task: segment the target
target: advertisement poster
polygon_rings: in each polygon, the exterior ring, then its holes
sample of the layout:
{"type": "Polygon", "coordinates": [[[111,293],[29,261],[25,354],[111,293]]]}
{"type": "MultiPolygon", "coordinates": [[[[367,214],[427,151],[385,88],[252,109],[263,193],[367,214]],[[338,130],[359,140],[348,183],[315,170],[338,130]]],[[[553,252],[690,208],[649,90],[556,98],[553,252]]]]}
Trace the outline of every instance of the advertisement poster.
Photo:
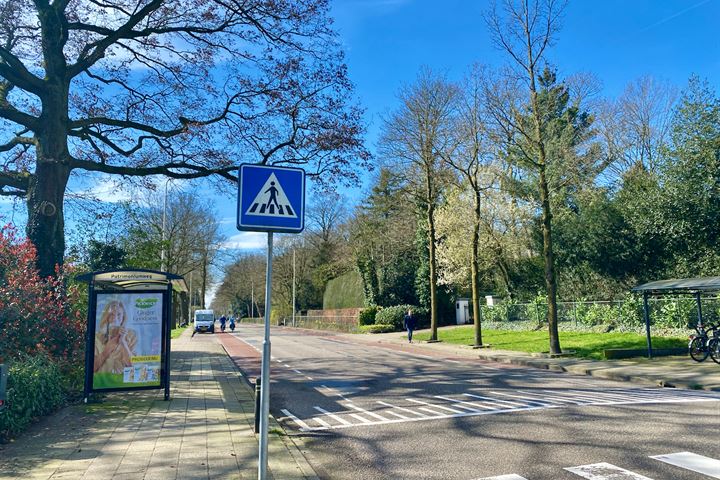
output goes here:
{"type": "Polygon", "coordinates": [[[162,333],[163,293],[97,293],[94,348],[93,378],[92,385],[94,389],[128,388],[154,386],[160,386],[162,333]]]}

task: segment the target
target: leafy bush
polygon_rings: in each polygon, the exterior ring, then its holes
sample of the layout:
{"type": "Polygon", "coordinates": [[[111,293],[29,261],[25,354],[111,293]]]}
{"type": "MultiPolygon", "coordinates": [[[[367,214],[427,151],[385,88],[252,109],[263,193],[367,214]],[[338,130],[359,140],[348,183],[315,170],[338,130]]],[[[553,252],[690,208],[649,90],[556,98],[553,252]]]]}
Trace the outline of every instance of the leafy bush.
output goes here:
{"type": "Polygon", "coordinates": [[[374,305],[366,307],[361,310],[358,316],[358,325],[363,326],[373,325],[375,322],[376,315],[378,311],[378,306],[374,305]]]}
{"type": "Polygon", "coordinates": [[[382,324],[393,325],[394,329],[399,330],[403,330],[403,319],[408,310],[411,309],[417,320],[417,328],[423,328],[427,326],[429,321],[427,309],[411,305],[398,305],[396,306],[387,307],[378,311],[375,318],[375,324],[382,324]]]}
{"type": "Polygon", "coordinates": [[[20,432],[38,416],[49,414],[62,405],[66,398],[64,385],[67,385],[67,378],[63,377],[60,367],[46,352],[41,351],[33,356],[23,354],[10,365],[8,378],[7,407],[0,410],[0,442],[6,441],[9,437],[20,432]]]}
{"type": "Polygon", "coordinates": [[[388,324],[375,324],[371,325],[364,325],[359,327],[359,332],[364,333],[385,333],[392,332],[396,330],[394,325],[388,324]]]}
{"type": "Polygon", "coordinates": [[[8,352],[14,355],[24,353],[33,355],[41,350],[58,359],[73,359],[78,362],[82,362],[84,341],[85,317],[78,306],[83,295],[78,285],[68,285],[68,280],[64,272],[58,270],[56,277],[41,278],[35,266],[36,250],[29,240],[18,238],[14,227],[6,226],[0,229],[0,332],[5,332],[0,337],[0,362],[8,352]]]}
{"type": "Polygon", "coordinates": [[[693,325],[697,322],[696,311],[696,304],[694,299],[688,298],[669,301],[664,303],[659,310],[651,313],[653,324],[662,328],[686,328],[691,325],[693,325]]]}

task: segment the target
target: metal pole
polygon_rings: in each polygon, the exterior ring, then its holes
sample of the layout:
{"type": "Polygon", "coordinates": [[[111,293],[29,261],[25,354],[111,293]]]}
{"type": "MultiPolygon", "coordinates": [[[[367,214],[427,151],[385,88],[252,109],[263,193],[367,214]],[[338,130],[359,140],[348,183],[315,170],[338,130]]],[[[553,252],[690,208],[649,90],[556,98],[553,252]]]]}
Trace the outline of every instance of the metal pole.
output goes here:
{"type": "Polygon", "coordinates": [[[261,376],[261,405],[259,459],[258,470],[258,480],[267,480],[268,446],[269,395],[270,357],[271,353],[270,334],[271,288],[272,284],[273,233],[273,232],[268,232],[268,239],[267,264],[266,270],[264,335],[261,376]]]}
{"type": "Polygon", "coordinates": [[[295,248],[293,248],[293,270],[292,293],[292,325],[294,328],[295,324],[296,302],[296,273],[295,252],[295,248]]]}
{"type": "Polygon", "coordinates": [[[251,320],[254,319],[254,307],[255,309],[254,301],[254,282],[251,281],[251,312],[250,316],[251,320]]]}
{"type": "Polygon", "coordinates": [[[648,358],[651,359],[652,357],[652,345],[650,331],[649,307],[648,300],[648,294],[644,292],[643,296],[644,312],[644,319],[646,327],[647,346],[648,352],[648,358]]]}
{"type": "Polygon", "coordinates": [[[698,328],[703,329],[702,312],[701,301],[700,292],[696,292],[695,295],[697,310],[697,324],[698,328]]]}
{"type": "Polygon", "coordinates": [[[163,214],[162,221],[162,237],[161,260],[161,271],[165,272],[166,266],[166,253],[165,249],[166,233],[166,218],[167,202],[167,198],[168,184],[171,179],[167,179],[165,183],[164,198],[163,214]]]}

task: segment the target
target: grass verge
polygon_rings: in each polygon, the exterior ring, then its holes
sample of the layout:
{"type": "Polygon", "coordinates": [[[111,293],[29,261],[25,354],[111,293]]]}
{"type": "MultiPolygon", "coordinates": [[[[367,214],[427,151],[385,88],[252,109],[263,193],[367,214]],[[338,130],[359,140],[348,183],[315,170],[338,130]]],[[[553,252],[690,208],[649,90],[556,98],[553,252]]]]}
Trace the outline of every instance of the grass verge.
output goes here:
{"type": "MultiPolygon", "coordinates": [[[[646,349],[646,336],[633,333],[612,333],[560,332],[560,343],[563,350],[575,350],[577,357],[595,359],[603,359],[603,350],[610,349],[646,349]]],[[[529,331],[483,330],[482,335],[483,343],[490,344],[491,348],[532,353],[548,352],[548,330],[529,331]]],[[[470,345],[474,343],[474,332],[473,325],[469,326],[438,330],[438,339],[446,343],[470,345]]],[[[679,337],[652,337],[653,348],[681,348],[687,346],[687,339],[679,337]]],[[[417,340],[428,340],[430,336],[428,332],[416,333],[417,340]]]]}
{"type": "Polygon", "coordinates": [[[171,339],[174,339],[179,337],[186,329],[190,327],[190,325],[187,326],[171,329],[170,335],[171,333],[171,339]]]}

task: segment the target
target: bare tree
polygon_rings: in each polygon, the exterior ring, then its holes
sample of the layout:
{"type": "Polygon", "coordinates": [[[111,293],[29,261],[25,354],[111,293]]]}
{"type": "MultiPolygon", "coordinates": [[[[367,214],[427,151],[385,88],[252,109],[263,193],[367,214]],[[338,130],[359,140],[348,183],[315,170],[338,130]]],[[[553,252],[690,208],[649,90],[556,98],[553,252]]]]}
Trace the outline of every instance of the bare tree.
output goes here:
{"type": "Polygon", "coordinates": [[[454,169],[469,186],[473,196],[473,222],[471,248],[471,283],[473,307],[475,346],[482,347],[482,334],[480,320],[479,267],[480,243],[480,233],[483,223],[483,206],[484,194],[489,190],[498,186],[498,178],[492,167],[494,160],[494,148],[486,117],[485,108],[486,102],[483,96],[486,89],[483,84],[488,72],[480,66],[475,66],[465,81],[459,98],[455,132],[457,145],[448,152],[441,152],[445,161],[454,169]]]}
{"type": "Polygon", "coordinates": [[[659,160],[659,149],[667,140],[674,106],[678,98],[678,90],[672,85],[649,76],[644,76],[628,84],[622,94],[615,101],[608,101],[603,104],[598,120],[602,137],[611,163],[609,168],[611,179],[615,180],[625,172],[639,164],[650,171],[655,171],[659,160]]]}
{"type": "Polygon", "coordinates": [[[219,0],[181,2],[165,0],[119,0],[107,3],[90,0],[0,0],[0,195],[27,198],[27,235],[36,246],[41,275],[52,275],[65,250],[63,201],[71,174],[100,172],[128,179],[159,175],[185,179],[211,176],[232,181],[237,158],[264,164],[305,165],[320,181],[352,183],[357,180],[357,168],[370,158],[362,143],[361,112],[348,95],[352,91],[325,0],[227,2],[219,0]]]}
{"type": "Polygon", "coordinates": [[[408,193],[414,195],[417,202],[424,210],[428,231],[431,333],[431,341],[437,341],[437,277],[435,213],[441,194],[445,166],[442,160],[442,155],[447,154],[454,144],[453,125],[452,121],[457,95],[457,87],[429,70],[425,69],[420,72],[415,83],[403,89],[399,95],[400,107],[385,120],[380,146],[381,153],[387,161],[394,165],[396,174],[404,175],[407,183],[412,187],[408,193]]]}
{"type": "MultiPolygon", "coordinates": [[[[549,167],[552,161],[548,156],[549,146],[543,131],[544,120],[538,98],[538,78],[545,59],[546,50],[553,42],[566,2],[561,0],[503,0],[501,13],[495,4],[487,15],[486,20],[496,46],[509,56],[516,78],[520,78],[527,92],[530,120],[529,124],[520,120],[521,113],[515,101],[506,94],[496,95],[492,103],[491,111],[497,123],[507,129],[508,137],[519,134],[527,145],[527,149],[521,148],[522,156],[529,167],[537,173],[540,202],[542,214],[542,225],[544,272],[548,303],[548,320],[550,353],[561,354],[557,322],[557,283],[552,238],[552,214],[548,179],[549,167]]],[[[515,88],[509,88],[505,92],[514,92],[515,88]]]]}

